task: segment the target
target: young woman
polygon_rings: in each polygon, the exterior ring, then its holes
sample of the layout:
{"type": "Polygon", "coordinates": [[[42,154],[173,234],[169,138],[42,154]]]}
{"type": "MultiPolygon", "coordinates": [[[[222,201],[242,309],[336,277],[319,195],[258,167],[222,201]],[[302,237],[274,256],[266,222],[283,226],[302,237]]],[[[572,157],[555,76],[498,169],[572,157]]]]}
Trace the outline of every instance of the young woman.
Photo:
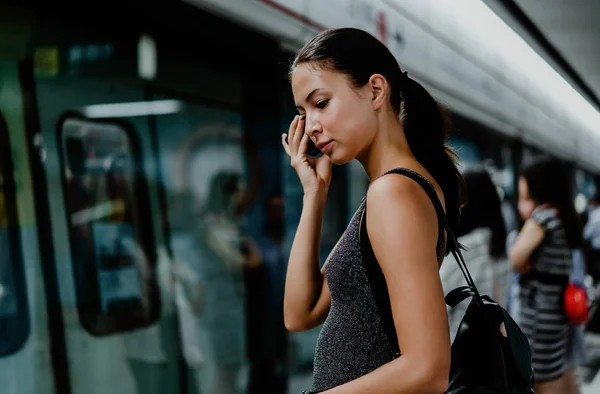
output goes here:
{"type": "Polygon", "coordinates": [[[299,113],[292,122],[288,134],[282,135],[282,143],[304,188],[303,210],[290,255],[285,289],[284,314],[286,327],[292,331],[307,330],[324,323],[315,352],[313,390],[331,393],[443,393],[448,387],[450,360],[450,342],[444,296],[438,269],[446,251],[444,231],[439,227],[436,212],[426,192],[415,180],[388,172],[398,168],[408,169],[412,175],[427,180],[444,206],[450,223],[455,228],[458,221],[461,178],[453,160],[454,156],[445,144],[449,125],[448,119],[436,102],[421,85],[402,72],[395,58],[381,42],[363,30],[346,28],[325,31],[306,44],[298,53],[291,67],[290,76],[294,99],[299,113]],[[344,164],[358,158],[372,181],[367,194],[345,232],[321,269],[319,263],[319,244],[323,212],[331,177],[331,166],[344,164]],[[384,276],[397,339],[394,345],[387,337],[363,265],[362,241],[368,243],[384,276]],[[313,160],[305,155],[311,139],[325,155],[313,160]],[[393,348],[400,346],[401,357],[395,357],[393,348]]]}
{"type": "Polygon", "coordinates": [[[519,181],[519,213],[526,221],[509,253],[513,268],[520,273],[520,324],[531,345],[536,383],[534,389],[538,394],[559,393],[571,393],[574,388],[574,374],[569,361],[569,347],[570,327],[564,310],[564,292],[569,281],[572,267],[572,250],[582,247],[582,231],[580,222],[574,207],[571,190],[572,184],[567,169],[559,162],[549,159],[541,159],[525,167],[519,181]]]}

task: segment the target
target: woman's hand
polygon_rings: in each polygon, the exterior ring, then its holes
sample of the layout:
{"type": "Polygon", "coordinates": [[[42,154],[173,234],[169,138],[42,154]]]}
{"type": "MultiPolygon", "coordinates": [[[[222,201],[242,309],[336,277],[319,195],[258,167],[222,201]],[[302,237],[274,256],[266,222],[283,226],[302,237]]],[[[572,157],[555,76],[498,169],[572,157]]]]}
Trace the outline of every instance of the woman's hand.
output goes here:
{"type": "Polygon", "coordinates": [[[306,153],[309,141],[309,136],[304,132],[305,124],[304,118],[300,116],[296,116],[292,122],[289,129],[289,134],[282,134],[282,144],[286,152],[291,159],[291,166],[295,169],[302,184],[305,195],[314,196],[321,196],[326,195],[331,181],[332,173],[332,164],[328,157],[324,155],[315,159],[309,158],[306,153]]]}
{"type": "Polygon", "coordinates": [[[514,244],[509,252],[509,257],[511,261],[513,269],[521,274],[527,274],[532,268],[529,259],[545,238],[545,231],[543,227],[533,219],[528,219],[523,226],[514,244]]]}
{"type": "Polygon", "coordinates": [[[258,247],[249,237],[243,237],[243,241],[247,248],[247,253],[245,253],[246,258],[245,265],[248,269],[255,269],[260,267],[262,263],[262,256],[258,247]]]}

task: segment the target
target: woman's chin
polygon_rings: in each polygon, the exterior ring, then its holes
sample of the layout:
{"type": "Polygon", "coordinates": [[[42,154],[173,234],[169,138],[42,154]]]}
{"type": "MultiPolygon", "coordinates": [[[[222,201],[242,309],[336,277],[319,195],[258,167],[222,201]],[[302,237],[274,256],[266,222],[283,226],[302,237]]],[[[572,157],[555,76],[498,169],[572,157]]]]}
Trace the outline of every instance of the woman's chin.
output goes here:
{"type": "Polygon", "coordinates": [[[346,157],[346,155],[340,154],[337,152],[333,152],[329,155],[328,156],[333,165],[342,165],[346,164],[354,159],[353,157],[346,157]]]}

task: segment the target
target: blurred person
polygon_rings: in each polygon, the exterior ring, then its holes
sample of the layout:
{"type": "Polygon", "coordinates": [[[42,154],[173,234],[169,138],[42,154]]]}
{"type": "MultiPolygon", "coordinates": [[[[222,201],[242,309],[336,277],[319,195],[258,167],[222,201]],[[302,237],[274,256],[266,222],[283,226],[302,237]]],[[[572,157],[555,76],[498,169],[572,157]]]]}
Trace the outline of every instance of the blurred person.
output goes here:
{"type": "Polygon", "coordinates": [[[502,213],[505,224],[506,229],[508,233],[509,233],[517,229],[518,225],[518,219],[515,212],[511,202],[508,198],[501,199],[501,205],[502,213]]]}
{"type": "Polygon", "coordinates": [[[435,208],[425,189],[408,176],[395,175],[400,172],[428,182],[430,192],[438,196],[445,208],[452,230],[456,231],[462,180],[446,141],[450,123],[444,111],[424,88],[400,69],[399,64],[384,44],[366,32],[350,28],[323,31],[301,48],[291,66],[290,77],[294,99],[300,115],[294,118],[287,134],[282,135],[282,143],[301,182],[304,192],[303,209],[289,258],[284,301],[285,326],[292,331],[308,330],[323,323],[315,352],[312,390],[328,393],[444,393],[449,386],[450,342],[444,296],[438,270],[444,256],[453,247],[446,247],[443,227],[439,226],[435,208]],[[366,195],[346,230],[321,269],[319,259],[319,243],[324,209],[332,174],[332,164],[341,165],[359,159],[371,181],[366,195]],[[388,339],[364,267],[367,259],[380,267],[385,278],[397,338],[388,339]],[[323,156],[314,159],[308,156],[309,141],[322,151],[323,156]],[[363,246],[373,253],[363,256],[363,246]],[[401,353],[400,357],[394,349],[399,346],[401,353]]]}
{"type": "MultiPolygon", "coordinates": [[[[567,392],[572,393],[578,393],[579,387],[574,371],[574,369],[585,364],[588,360],[588,352],[585,343],[585,329],[584,325],[570,327],[568,334],[567,360],[568,368],[568,372],[566,376],[567,385],[570,386],[567,392]]],[[[520,319],[520,307],[519,290],[520,274],[513,270],[511,280],[508,287],[507,309],[518,323],[520,319]]],[[[573,263],[570,280],[579,286],[585,287],[584,281],[586,273],[585,257],[581,249],[574,249],[572,252],[573,263]]],[[[530,218],[533,211],[533,207],[529,201],[520,200],[519,207],[519,229],[511,231],[507,238],[506,247],[507,251],[511,249],[519,233],[520,229],[525,221],[530,218]]]]}
{"type": "MultiPolygon", "coordinates": [[[[179,347],[171,342],[176,326],[173,296],[172,275],[170,271],[172,262],[165,249],[161,247],[157,254],[157,275],[160,289],[162,310],[161,319],[150,327],[138,329],[122,335],[125,352],[136,382],[138,394],[153,394],[174,393],[178,391],[175,383],[177,375],[177,354],[179,347]]],[[[138,253],[143,254],[142,250],[138,248],[138,253]]]]}
{"type": "MultiPolygon", "coordinates": [[[[572,325],[569,330],[568,337],[568,346],[567,361],[568,369],[565,375],[567,390],[566,392],[572,394],[579,394],[579,384],[577,376],[575,372],[578,367],[585,366],[588,361],[588,353],[585,341],[585,335],[586,323],[578,325],[572,325]]],[[[586,269],[585,256],[582,247],[572,250],[572,257],[573,261],[570,279],[574,284],[582,288],[586,287],[585,282],[585,278],[587,274],[586,269]]]]}
{"type": "MultiPolygon", "coordinates": [[[[521,313],[519,292],[520,294],[520,274],[510,263],[510,272],[511,272],[507,288],[506,309],[517,323],[520,324],[520,317],[521,313]]],[[[526,220],[529,219],[533,210],[533,206],[527,201],[518,200],[516,228],[510,231],[507,236],[505,247],[508,256],[526,220]]]]}
{"type": "Polygon", "coordinates": [[[196,224],[189,216],[198,214],[198,205],[194,196],[189,189],[175,191],[171,189],[167,195],[169,210],[168,225],[170,232],[169,240],[172,253],[171,277],[172,281],[171,285],[178,318],[179,337],[181,345],[181,356],[188,370],[186,384],[188,394],[200,394],[200,371],[207,361],[206,352],[201,341],[201,332],[199,319],[204,303],[204,284],[201,278],[201,258],[196,237],[196,224]]]}
{"type": "Polygon", "coordinates": [[[520,324],[531,344],[536,383],[534,388],[537,393],[570,393],[575,389],[573,363],[569,353],[571,330],[565,311],[564,302],[564,293],[571,277],[573,255],[571,250],[582,248],[582,231],[579,219],[574,207],[568,170],[563,164],[552,159],[540,159],[523,168],[519,182],[519,211],[525,222],[510,251],[510,259],[514,268],[520,275],[520,305],[521,309],[520,324]]]}
{"type": "MultiPolygon", "coordinates": [[[[509,263],[505,251],[506,230],[501,207],[501,202],[495,186],[485,168],[477,168],[464,172],[463,177],[467,193],[467,201],[462,210],[457,234],[459,243],[465,247],[464,258],[475,283],[480,293],[488,295],[498,302],[504,304],[505,291],[501,288],[506,286],[507,278],[509,274],[509,263]]],[[[453,256],[448,256],[440,269],[440,274],[445,294],[458,287],[465,285],[464,277],[453,256]]],[[[450,336],[453,340],[469,303],[464,302],[453,308],[448,308],[450,331],[450,336]]]]}
{"type": "Polygon", "coordinates": [[[257,240],[261,256],[261,266],[248,270],[247,291],[248,357],[250,361],[250,376],[248,393],[264,393],[283,394],[287,393],[288,368],[287,358],[288,338],[283,319],[283,305],[286,265],[286,258],[283,246],[284,236],[284,204],[283,195],[276,190],[266,200],[263,233],[257,240]]]}
{"type": "Polygon", "coordinates": [[[588,263],[588,272],[593,279],[595,285],[597,286],[600,282],[600,191],[593,196],[590,202],[589,209],[588,220],[584,228],[584,232],[583,236],[587,247],[588,263]]]}
{"type": "Polygon", "coordinates": [[[243,273],[245,267],[254,267],[260,264],[260,257],[257,247],[241,230],[240,217],[240,204],[245,196],[240,174],[224,171],[214,175],[210,182],[207,200],[201,209],[200,218],[196,225],[196,242],[199,270],[198,276],[202,284],[202,304],[198,315],[201,334],[201,348],[205,354],[208,370],[214,369],[214,375],[209,379],[203,372],[206,368],[199,368],[197,376],[198,391],[202,393],[231,394],[236,392],[241,373],[246,361],[245,287],[243,273]]]}
{"type": "MultiPolygon", "coordinates": [[[[519,295],[520,291],[520,287],[519,283],[520,279],[520,275],[511,264],[509,281],[507,286],[506,309],[517,323],[520,324],[520,300],[519,295]]],[[[520,228],[512,231],[507,236],[505,248],[508,254],[512,248],[518,236],[520,228]]]]}
{"type": "MultiPolygon", "coordinates": [[[[519,323],[520,315],[520,300],[519,296],[520,290],[520,275],[510,263],[510,274],[509,281],[507,285],[506,309],[517,323],[519,323]]],[[[523,201],[519,200],[517,207],[516,227],[508,233],[505,245],[507,256],[509,254],[522,228],[524,223],[531,215],[533,208],[531,204],[527,201],[523,201]]]]}
{"type": "Polygon", "coordinates": [[[600,226],[600,191],[598,191],[590,201],[588,209],[588,220],[584,228],[584,236],[588,273],[592,279],[592,286],[589,290],[590,298],[593,302],[590,312],[589,321],[586,330],[588,334],[587,339],[589,347],[589,359],[585,369],[584,380],[588,382],[592,381],[600,368],[600,353],[597,346],[598,342],[597,338],[600,333],[600,226]]]}

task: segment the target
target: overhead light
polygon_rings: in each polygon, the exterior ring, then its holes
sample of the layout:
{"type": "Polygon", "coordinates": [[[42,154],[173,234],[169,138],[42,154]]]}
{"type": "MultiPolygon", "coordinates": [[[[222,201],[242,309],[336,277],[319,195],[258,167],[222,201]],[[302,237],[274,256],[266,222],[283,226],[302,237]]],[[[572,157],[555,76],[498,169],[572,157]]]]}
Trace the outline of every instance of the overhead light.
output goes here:
{"type": "Polygon", "coordinates": [[[515,72],[519,73],[528,80],[532,90],[553,99],[554,108],[559,116],[569,114],[568,122],[573,121],[579,123],[596,136],[600,138],[600,112],[583,96],[518,34],[496,14],[482,0],[462,0],[460,1],[436,1],[428,5],[442,18],[452,21],[462,21],[456,28],[472,41],[478,41],[479,47],[474,46],[472,51],[491,52],[499,54],[504,59],[512,59],[507,66],[510,70],[503,70],[509,74],[515,72]]]}
{"type": "Polygon", "coordinates": [[[92,118],[114,118],[172,114],[180,111],[182,107],[182,103],[177,100],[158,100],[154,101],[148,101],[121,103],[102,104],[86,106],[82,110],[85,117],[92,118]]]}
{"type": "Polygon", "coordinates": [[[147,35],[142,35],[138,42],[138,75],[142,78],[150,80],[155,78],[157,71],[157,57],[156,44],[153,38],[147,35]]]}

